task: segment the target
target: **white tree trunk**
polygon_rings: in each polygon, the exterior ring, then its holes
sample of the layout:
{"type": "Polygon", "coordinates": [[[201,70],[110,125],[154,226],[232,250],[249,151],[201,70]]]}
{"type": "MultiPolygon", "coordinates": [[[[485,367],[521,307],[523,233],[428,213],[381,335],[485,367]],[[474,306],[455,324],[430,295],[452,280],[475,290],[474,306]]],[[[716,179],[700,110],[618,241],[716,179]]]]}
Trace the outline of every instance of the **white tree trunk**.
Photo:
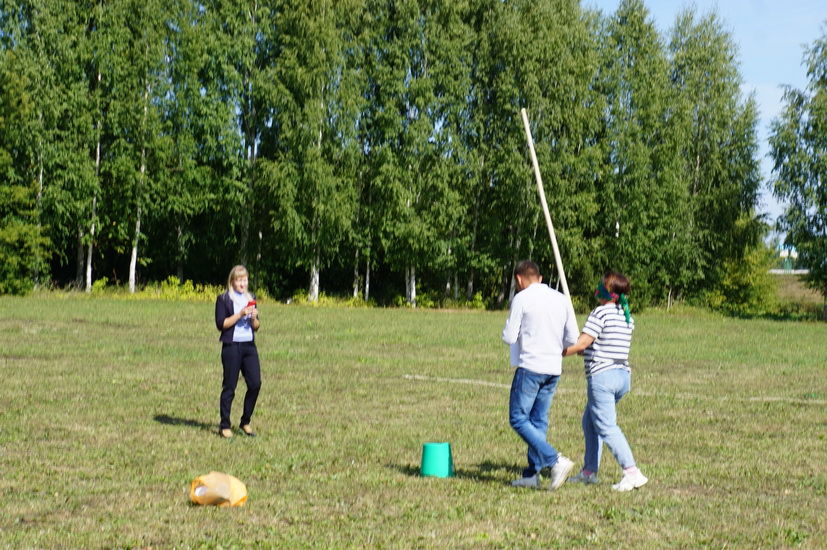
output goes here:
{"type": "Polygon", "coordinates": [[[97,193],[93,198],[91,219],[92,219],[90,230],[90,236],[86,258],[86,267],[85,272],[86,283],[85,292],[91,292],[92,286],[92,257],[94,244],[94,240],[96,228],[95,218],[96,216],[96,211],[97,193]]]}
{"type": "MultiPolygon", "coordinates": [[[[446,278],[444,294],[445,297],[448,298],[451,296],[452,284],[452,277],[450,273],[449,273],[446,278]]],[[[448,257],[450,257],[452,253],[452,249],[449,245],[447,252],[448,257]]],[[[454,283],[454,289],[456,286],[454,283]]]]}
{"type": "Polygon", "coordinates": [[[137,212],[137,216],[130,262],[129,273],[129,289],[130,293],[134,293],[136,288],[136,273],[138,253],[138,242],[140,234],[141,220],[141,208],[139,205],[137,212]]]}
{"type": "Polygon", "coordinates": [[[416,297],[416,276],[415,267],[411,265],[410,272],[410,300],[411,306],[415,308],[417,304],[416,297]]]}
{"type": "MultiPolygon", "coordinates": [[[[141,218],[142,214],[141,195],[144,185],[146,166],[146,148],[144,145],[141,150],[141,159],[139,185],[137,212],[129,272],[129,292],[134,294],[136,285],[136,273],[137,267],[138,247],[140,236],[141,218]]],[[[148,112],[148,100],[151,89],[151,85],[147,83],[144,96],[143,121],[144,126],[146,123],[148,112]]]]}
{"type": "Polygon", "coordinates": [[[354,266],[353,277],[353,289],[352,296],[354,299],[358,298],[359,290],[359,281],[358,262],[359,254],[358,256],[358,249],[355,254],[354,266]]]}
{"type": "MultiPolygon", "coordinates": [[[[86,292],[91,292],[92,286],[92,258],[96,225],[95,223],[96,213],[97,191],[95,191],[93,198],[90,231],[90,236],[86,258],[86,292]]],[[[101,149],[101,120],[97,121],[97,133],[95,155],[95,171],[96,181],[99,185],[100,179],[101,149]]],[[[99,89],[100,87],[102,74],[99,70],[97,74],[97,83],[99,89]]]]}
{"type": "Polygon", "coordinates": [[[405,276],[406,282],[406,300],[408,304],[412,307],[416,308],[416,283],[415,266],[410,266],[406,268],[405,276]]]}
{"type": "Polygon", "coordinates": [[[42,198],[44,183],[44,171],[42,155],[42,149],[39,153],[39,159],[38,182],[38,190],[37,194],[36,201],[38,216],[38,229],[41,225],[41,219],[42,198]]]}
{"type": "MultiPolygon", "coordinates": [[[[129,273],[129,289],[130,293],[134,293],[136,288],[136,276],[138,253],[138,246],[141,233],[141,225],[142,209],[139,202],[137,209],[137,213],[132,246],[129,273]]],[[[142,187],[145,170],[145,164],[144,157],[145,151],[142,150],[142,161],[140,169],[141,176],[139,185],[142,187]]]]}
{"type": "Polygon", "coordinates": [[[319,257],[317,253],[312,265],[310,275],[310,283],[308,291],[308,301],[317,303],[319,295],[319,257]]]}
{"type": "Polygon", "coordinates": [[[371,274],[370,265],[370,259],[369,255],[366,261],[365,280],[364,300],[369,302],[370,290],[370,272],[371,274]]]}

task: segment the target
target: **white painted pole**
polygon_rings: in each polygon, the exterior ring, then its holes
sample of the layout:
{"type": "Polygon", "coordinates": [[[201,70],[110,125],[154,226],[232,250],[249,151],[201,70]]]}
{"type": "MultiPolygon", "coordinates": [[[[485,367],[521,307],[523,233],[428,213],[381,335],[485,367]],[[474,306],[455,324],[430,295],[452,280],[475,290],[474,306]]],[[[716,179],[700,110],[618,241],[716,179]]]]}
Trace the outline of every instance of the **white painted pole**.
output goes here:
{"type": "Polygon", "coordinates": [[[573,307],[565,273],[554,229],[550,215],[545,194],[538,162],[534,146],[534,143],[530,128],[529,122],[525,108],[520,111],[525,131],[536,181],[541,204],[549,234],[553,250],[555,261],[564,295],[569,298],[569,304],[571,309],[571,313],[574,317],[573,307]]]}

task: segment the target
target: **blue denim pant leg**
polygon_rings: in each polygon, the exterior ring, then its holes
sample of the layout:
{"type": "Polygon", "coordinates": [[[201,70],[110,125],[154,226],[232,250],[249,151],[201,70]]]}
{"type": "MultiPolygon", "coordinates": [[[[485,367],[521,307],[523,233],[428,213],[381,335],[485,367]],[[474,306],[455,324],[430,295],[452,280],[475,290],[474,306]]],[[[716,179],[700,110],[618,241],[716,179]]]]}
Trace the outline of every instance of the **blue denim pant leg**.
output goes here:
{"type": "Polygon", "coordinates": [[[543,468],[552,466],[557,462],[558,452],[546,441],[548,426],[548,413],[560,376],[538,374],[519,367],[515,372],[510,393],[509,412],[510,425],[528,445],[528,466],[523,472],[524,477],[533,476],[543,468]]]}
{"type": "Polygon", "coordinates": [[[587,380],[587,402],[582,421],[585,444],[584,469],[594,472],[598,472],[603,442],[608,446],[621,468],[627,468],[635,465],[633,454],[624,434],[617,424],[616,411],[616,404],[631,388],[631,373],[624,369],[610,369],[591,376],[587,380]]]}

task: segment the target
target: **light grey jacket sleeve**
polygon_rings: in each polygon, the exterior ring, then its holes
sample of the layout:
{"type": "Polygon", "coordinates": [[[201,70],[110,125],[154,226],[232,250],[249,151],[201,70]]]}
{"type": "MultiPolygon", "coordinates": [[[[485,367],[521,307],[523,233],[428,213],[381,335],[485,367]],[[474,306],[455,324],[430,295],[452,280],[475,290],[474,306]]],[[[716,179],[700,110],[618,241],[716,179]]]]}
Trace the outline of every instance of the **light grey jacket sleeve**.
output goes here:
{"type": "Polygon", "coordinates": [[[517,342],[519,335],[522,317],[523,314],[522,301],[517,293],[512,301],[510,312],[504,329],[502,334],[502,338],[505,343],[511,345],[517,342]]]}
{"type": "Polygon", "coordinates": [[[574,311],[573,306],[569,297],[566,297],[567,316],[564,329],[563,346],[564,348],[574,344],[577,342],[579,335],[579,331],[576,318],[574,311]]]}

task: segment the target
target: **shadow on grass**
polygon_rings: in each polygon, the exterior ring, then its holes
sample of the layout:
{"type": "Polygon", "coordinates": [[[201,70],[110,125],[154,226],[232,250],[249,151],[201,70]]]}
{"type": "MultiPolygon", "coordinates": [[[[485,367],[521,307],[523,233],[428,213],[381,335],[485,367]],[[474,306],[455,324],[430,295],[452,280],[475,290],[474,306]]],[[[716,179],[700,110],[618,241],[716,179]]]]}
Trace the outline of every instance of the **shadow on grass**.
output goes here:
{"type": "MultiPolygon", "coordinates": [[[[513,464],[496,463],[488,461],[485,461],[478,464],[468,467],[455,468],[455,478],[466,479],[477,481],[500,484],[500,485],[509,483],[512,478],[517,477],[522,473],[522,468],[513,464]]],[[[398,471],[403,474],[413,477],[420,477],[420,467],[413,465],[388,464],[387,467],[398,471]]]]}
{"type": "Polygon", "coordinates": [[[217,426],[214,424],[206,423],[184,418],[174,417],[167,415],[155,415],[154,420],[162,424],[174,426],[184,426],[202,429],[203,430],[212,432],[217,430],[217,426]]]}

